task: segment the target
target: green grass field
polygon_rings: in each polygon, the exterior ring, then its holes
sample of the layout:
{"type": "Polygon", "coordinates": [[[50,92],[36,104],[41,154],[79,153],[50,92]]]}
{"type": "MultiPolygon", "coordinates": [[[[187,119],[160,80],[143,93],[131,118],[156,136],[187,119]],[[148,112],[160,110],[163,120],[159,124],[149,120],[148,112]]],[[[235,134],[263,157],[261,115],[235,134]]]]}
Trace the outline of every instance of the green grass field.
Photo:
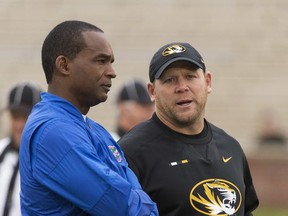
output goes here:
{"type": "Polygon", "coordinates": [[[263,208],[259,208],[257,209],[253,212],[253,215],[256,216],[288,216],[288,208],[286,209],[279,209],[263,208]]]}

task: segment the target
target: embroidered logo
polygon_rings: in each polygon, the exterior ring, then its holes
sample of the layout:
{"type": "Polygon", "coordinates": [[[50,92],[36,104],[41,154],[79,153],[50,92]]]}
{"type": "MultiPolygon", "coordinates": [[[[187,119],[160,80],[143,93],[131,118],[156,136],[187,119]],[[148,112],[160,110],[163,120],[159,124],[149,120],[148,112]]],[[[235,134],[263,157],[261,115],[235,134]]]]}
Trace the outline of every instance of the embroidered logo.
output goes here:
{"type": "Polygon", "coordinates": [[[184,159],[180,161],[174,161],[169,163],[170,166],[175,166],[183,164],[186,164],[190,162],[186,159],[184,159]]]}
{"type": "Polygon", "coordinates": [[[186,48],[183,46],[175,44],[175,45],[170,46],[165,49],[162,53],[163,56],[167,56],[172,54],[181,53],[186,51],[186,48]]]}
{"type": "Polygon", "coordinates": [[[202,214],[210,216],[215,216],[219,215],[224,216],[232,216],[236,214],[241,205],[242,201],[242,196],[240,191],[235,185],[228,181],[221,179],[207,179],[200,182],[193,187],[190,193],[190,202],[194,209],[202,214]]]}
{"type": "Polygon", "coordinates": [[[231,157],[225,158],[224,155],[222,158],[224,163],[230,162],[229,161],[233,158],[231,157]]]}
{"type": "Polygon", "coordinates": [[[109,145],[108,147],[113,154],[117,161],[120,162],[122,161],[122,158],[116,147],[112,145],[109,145]]]}

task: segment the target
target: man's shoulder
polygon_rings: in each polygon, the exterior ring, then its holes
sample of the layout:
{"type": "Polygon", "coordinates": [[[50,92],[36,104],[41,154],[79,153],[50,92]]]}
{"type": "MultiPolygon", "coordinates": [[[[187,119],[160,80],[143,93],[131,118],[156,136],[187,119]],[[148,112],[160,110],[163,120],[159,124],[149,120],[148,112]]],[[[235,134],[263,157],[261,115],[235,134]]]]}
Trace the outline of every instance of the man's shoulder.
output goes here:
{"type": "Polygon", "coordinates": [[[223,129],[209,122],[208,123],[211,129],[213,134],[213,138],[219,142],[224,143],[231,143],[229,144],[233,143],[240,146],[239,142],[231,135],[229,134],[223,129]]]}
{"type": "Polygon", "coordinates": [[[121,147],[124,148],[129,148],[130,145],[135,147],[139,146],[148,145],[152,142],[152,140],[160,136],[158,135],[161,134],[161,130],[155,121],[151,119],[151,120],[146,121],[139,124],[133,128],[127,133],[122,137],[120,139],[118,142],[121,147]]]}

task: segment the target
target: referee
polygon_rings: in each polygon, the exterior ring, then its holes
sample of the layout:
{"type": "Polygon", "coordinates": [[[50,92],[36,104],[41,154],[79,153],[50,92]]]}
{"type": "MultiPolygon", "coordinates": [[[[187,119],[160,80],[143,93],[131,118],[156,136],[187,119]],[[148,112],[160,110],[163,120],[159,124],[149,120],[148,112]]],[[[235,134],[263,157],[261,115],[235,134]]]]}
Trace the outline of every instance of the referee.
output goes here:
{"type": "Polygon", "coordinates": [[[10,120],[10,132],[8,136],[0,140],[0,185],[1,189],[0,196],[0,216],[21,216],[20,207],[20,197],[19,193],[20,189],[19,168],[18,164],[19,156],[19,147],[22,131],[26,122],[28,116],[34,104],[38,102],[40,98],[40,89],[32,83],[19,83],[13,87],[9,93],[8,106],[2,111],[6,110],[9,112],[10,120]]]}

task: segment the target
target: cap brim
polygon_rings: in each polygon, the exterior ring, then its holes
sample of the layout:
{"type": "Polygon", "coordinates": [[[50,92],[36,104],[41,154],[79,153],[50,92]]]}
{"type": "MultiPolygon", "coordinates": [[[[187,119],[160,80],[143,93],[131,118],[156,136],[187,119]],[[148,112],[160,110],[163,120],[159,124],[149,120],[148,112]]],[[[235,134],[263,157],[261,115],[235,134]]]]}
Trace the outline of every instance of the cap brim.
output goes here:
{"type": "Polygon", "coordinates": [[[201,65],[195,61],[191,59],[183,57],[176,57],[178,58],[174,58],[168,61],[163,65],[161,67],[157,72],[154,77],[155,79],[159,79],[159,78],[162,74],[165,69],[171,64],[174,62],[182,60],[182,61],[186,61],[190,62],[194,64],[200,68],[203,69],[201,65]]]}

